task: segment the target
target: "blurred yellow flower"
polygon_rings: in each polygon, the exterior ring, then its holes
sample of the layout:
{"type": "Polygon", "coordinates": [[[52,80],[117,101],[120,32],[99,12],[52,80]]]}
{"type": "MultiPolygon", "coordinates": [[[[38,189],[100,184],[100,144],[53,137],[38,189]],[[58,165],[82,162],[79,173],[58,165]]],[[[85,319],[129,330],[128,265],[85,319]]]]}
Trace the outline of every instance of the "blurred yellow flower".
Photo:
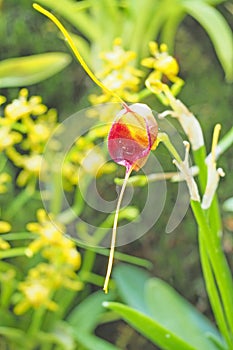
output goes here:
{"type": "Polygon", "coordinates": [[[46,246],[55,245],[53,246],[58,246],[62,244],[63,233],[66,229],[59,223],[54,221],[51,215],[47,214],[44,209],[39,209],[37,212],[37,216],[38,222],[28,223],[26,228],[31,232],[37,234],[39,237],[28,246],[28,255],[32,255],[38,251],[42,248],[46,246]]]}
{"type": "Polygon", "coordinates": [[[77,250],[73,241],[64,236],[65,231],[65,227],[59,222],[54,220],[52,216],[46,213],[44,209],[38,209],[37,214],[38,222],[28,223],[26,228],[31,232],[36,233],[39,237],[35,239],[32,243],[30,243],[27,249],[27,255],[31,256],[40,250],[44,257],[52,263],[58,266],[62,266],[67,265],[73,270],[77,270],[80,266],[81,262],[81,258],[80,254],[77,250]]]}
{"type": "Polygon", "coordinates": [[[103,61],[105,64],[105,69],[109,71],[116,70],[123,68],[130,62],[136,58],[136,53],[133,51],[125,51],[122,46],[122,42],[121,38],[116,38],[113,42],[113,47],[112,51],[100,53],[100,57],[103,61]]]}
{"type": "Polygon", "coordinates": [[[8,147],[6,151],[6,153],[9,159],[19,168],[21,168],[21,172],[19,174],[16,180],[17,185],[21,187],[25,186],[30,180],[38,178],[40,173],[43,159],[43,154],[39,154],[35,153],[21,155],[14,147],[8,147]]]}
{"type": "Polygon", "coordinates": [[[82,284],[79,280],[75,272],[66,265],[62,266],[58,266],[51,264],[45,263],[41,263],[34,267],[30,269],[26,278],[23,282],[20,283],[18,289],[22,294],[21,299],[17,305],[15,306],[14,311],[17,314],[21,314],[26,312],[30,308],[35,308],[44,307],[52,311],[56,311],[59,306],[52,300],[55,292],[61,287],[78,291],[82,288],[82,284]]]}
{"type": "Polygon", "coordinates": [[[0,95],[0,105],[1,105],[6,102],[6,97],[2,95],[0,95]]]}
{"type": "Polygon", "coordinates": [[[5,113],[5,117],[13,121],[16,121],[20,119],[28,116],[31,114],[35,116],[37,116],[43,114],[47,111],[47,107],[41,103],[42,101],[41,97],[39,96],[33,96],[28,99],[28,90],[24,88],[20,90],[18,98],[16,99],[11,103],[6,106],[4,111],[5,113]]]}
{"type": "Polygon", "coordinates": [[[26,253],[30,257],[40,251],[41,254],[48,262],[41,263],[29,270],[28,274],[24,282],[19,284],[19,289],[22,294],[22,298],[19,303],[15,306],[14,311],[17,314],[21,314],[25,312],[30,308],[38,308],[42,306],[52,311],[56,310],[58,306],[52,299],[56,290],[62,287],[74,290],[80,290],[83,286],[75,272],[80,266],[81,262],[81,258],[80,254],[77,250],[73,241],[64,236],[65,228],[50,215],[46,213],[44,209],[38,209],[37,214],[38,222],[28,223],[27,225],[27,229],[38,236],[28,247],[26,253]]]}
{"type": "MultiPolygon", "coordinates": [[[[103,64],[103,70],[96,74],[105,86],[110,90],[114,92],[125,101],[133,102],[137,102],[137,93],[143,72],[133,67],[130,63],[136,58],[136,53],[132,51],[125,51],[122,47],[122,43],[120,38],[116,38],[113,43],[113,50],[108,52],[104,52],[100,54],[103,64]]],[[[100,95],[89,95],[89,99],[92,104],[97,104],[104,103],[110,101],[115,101],[115,99],[111,94],[104,93],[100,95]]]]}
{"type": "Polygon", "coordinates": [[[7,182],[8,184],[11,180],[11,176],[8,173],[4,172],[5,173],[1,173],[0,176],[0,194],[3,193],[7,192],[7,182]]]}
{"type": "Polygon", "coordinates": [[[55,302],[50,299],[51,298],[52,290],[50,284],[48,280],[41,278],[35,279],[31,278],[29,273],[28,278],[23,282],[19,286],[19,290],[22,292],[23,298],[15,307],[14,310],[15,314],[19,315],[25,313],[28,309],[32,307],[36,309],[40,307],[44,307],[52,311],[57,310],[58,306],[55,302]]]}
{"type": "MultiPolygon", "coordinates": [[[[178,76],[179,70],[179,66],[177,60],[173,56],[169,55],[167,45],[163,44],[159,45],[155,42],[150,42],[149,45],[150,52],[153,57],[144,58],[141,63],[144,66],[148,68],[153,69],[149,76],[146,80],[146,84],[147,88],[157,95],[161,93],[158,83],[163,82],[164,77],[172,83],[171,87],[171,91],[174,96],[178,94],[180,90],[184,83],[184,81],[178,76]]],[[[163,102],[166,101],[165,97],[163,102]]]]}
{"type": "Polygon", "coordinates": [[[6,241],[0,237],[0,250],[6,250],[11,248],[10,244],[6,241]]]}
{"type": "Polygon", "coordinates": [[[30,154],[32,155],[27,155],[21,156],[21,166],[23,169],[20,173],[17,178],[17,185],[21,187],[26,185],[26,183],[28,183],[30,179],[34,178],[38,178],[40,173],[43,157],[43,155],[39,154],[30,154]]]}
{"type": "Polygon", "coordinates": [[[26,150],[30,150],[36,153],[42,153],[44,150],[46,144],[54,130],[58,126],[57,119],[57,113],[55,109],[50,109],[47,113],[39,116],[34,120],[30,118],[24,118],[23,123],[26,128],[27,132],[27,137],[23,140],[22,144],[22,148],[26,150]]]}
{"type": "Polygon", "coordinates": [[[0,219],[0,234],[2,233],[6,233],[10,231],[11,229],[11,225],[7,222],[5,221],[1,221],[0,219]]]}
{"type": "Polygon", "coordinates": [[[15,131],[12,131],[10,126],[2,124],[3,118],[0,118],[0,152],[4,151],[5,150],[9,147],[15,144],[20,142],[22,139],[22,135],[15,131]]]}
{"type": "MultiPolygon", "coordinates": [[[[13,162],[16,167],[21,168],[16,180],[17,185],[22,187],[30,183],[35,183],[39,176],[42,164],[44,148],[58,124],[57,121],[57,114],[55,110],[51,109],[47,111],[47,107],[41,103],[41,97],[37,96],[28,97],[28,92],[25,88],[19,91],[19,97],[5,107],[5,116],[0,118],[0,151],[4,150],[8,158],[13,162]],[[15,143],[21,143],[15,147],[15,143]]],[[[0,180],[0,193],[1,191],[1,178],[0,180]]]]}
{"type": "MultiPolygon", "coordinates": [[[[0,220],[0,234],[3,234],[9,232],[11,229],[11,227],[10,223],[9,223],[5,221],[0,220]]],[[[0,237],[0,250],[4,250],[12,248],[11,247],[9,243],[7,241],[0,237]]]]}

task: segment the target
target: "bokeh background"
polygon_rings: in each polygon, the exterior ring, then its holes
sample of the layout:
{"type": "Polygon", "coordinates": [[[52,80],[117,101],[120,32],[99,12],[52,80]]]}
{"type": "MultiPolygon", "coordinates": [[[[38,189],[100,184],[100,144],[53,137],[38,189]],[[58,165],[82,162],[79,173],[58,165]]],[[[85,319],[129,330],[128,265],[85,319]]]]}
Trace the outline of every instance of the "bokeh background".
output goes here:
{"type": "MultiPolygon", "coordinates": [[[[216,123],[220,122],[222,126],[221,135],[225,134],[232,126],[232,110],[233,106],[232,91],[232,84],[226,82],[223,69],[217,57],[211,41],[206,32],[197,21],[190,16],[185,16],[179,26],[174,39],[174,54],[180,64],[180,75],[186,84],[178,96],[191,110],[199,120],[203,129],[208,149],[210,151],[213,128],[216,123]]],[[[181,224],[170,234],[165,234],[165,228],[176,197],[176,185],[168,183],[166,203],[163,213],[153,229],[140,239],[118,249],[122,252],[151,260],[153,267],[150,274],[160,277],[173,286],[202,312],[212,319],[212,315],[206,294],[199,261],[197,239],[197,229],[190,209],[181,224]]],[[[0,7],[0,60],[52,51],[68,52],[67,46],[61,39],[55,26],[42,16],[32,9],[32,2],[28,0],[0,0],[0,7]]],[[[74,58],[69,66],[57,74],[44,81],[29,87],[30,95],[41,95],[45,104],[49,107],[57,109],[61,121],[85,107],[89,106],[88,94],[99,91],[74,58]]],[[[108,340],[120,344],[127,343],[126,349],[156,349],[156,347],[134,331],[123,322],[117,321],[110,324],[106,324],[97,328],[95,333],[108,340]]],[[[219,159],[219,164],[224,170],[226,175],[221,181],[218,192],[221,204],[233,194],[232,178],[233,164],[233,149],[232,147],[219,159]]],[[[233,269],[233,240],[232,236],[233,226],[233,215],[222,211],[224,230],[224,245],[229,262],[233,269]]],[[[218,5],[217,8],[229,24],[233,28],[232,13],[232,4],[229,0],[218,5]]],[[[7,96],[9,101],[15,98],[18,94],[19,88],[2,88],[0,94],[7,96]]],[[[146,101],[153,109],[159,112],[164,111],[164,106],[153,97],[148,97],[146,101]]],[[[94,268],[96,272],[104,274],[106,261],[104,257],[99,257],[94,268]]],[[[158,150],[158,158],[165,168],[170,166],[170,160],[163,150],[158,150]]],[[[67,27],[75,31],[68,21],[64,21],[67,27]]],[[[24,222],[29,220],[25,211],[24,222]]],[[[96,287],[91,286],[91,290],[95,291],[96,287]]],[[[95,60],[95,52],[91,60],[95,60]]],[[[115,174],[112,174],[112,182],[115,174]]],[[[110,188],[106,187],[106,193],[110,188]]],[[[83,33],[76,32],[82,36],[83,33]]],[[[175,127],[179,125],[174,122],[175,127]]]]}

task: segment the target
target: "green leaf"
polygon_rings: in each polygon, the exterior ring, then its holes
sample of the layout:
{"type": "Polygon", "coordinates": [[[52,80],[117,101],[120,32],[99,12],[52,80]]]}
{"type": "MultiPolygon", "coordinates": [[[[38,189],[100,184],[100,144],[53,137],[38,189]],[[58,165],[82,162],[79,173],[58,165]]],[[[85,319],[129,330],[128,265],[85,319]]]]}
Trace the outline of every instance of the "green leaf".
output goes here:
{"type": "Polygon", "coordinates": [[[183,2],[184,9],[201,24],[208,34],[211,39],[215,49],[218,57],[222,65],[226,75],[226,79],[229,81],[233,80],[233,43],[232,32],[230,27],[224,18],[219,11],[207,4],[202,1],[198,0],[194,1],[190,0],[187,0],[183,2]]]}
{"type": "Polygon", "coordinates": [[[57,1],[51,0],[38,0],[37,2],[43,6],[47,7],[51,10],[60,15],[67,20],[73,25],[87,38],[91,41],[96,41],[100,40],[103,35],[100,30],[96,23],[94,18],[90,16],[90,13],[86,11],[90,6],[89,1],[84,1],[78,2],[71,0],[61,0],[57,1]]]}
{"type": "Polygon", "coordinates": [[[228,199],[223,203],[223,209],[224,211],[228,211],[233,212],[233,197],[232,197],[228,199]]]}
{"type": "Polygon", "coordinates": [[[224,347],[222,339],[217,331],[209,321],[171,287],[163,281],[154,278],[150,279],[149,274],[139,268],[124,264],[122,264],[115,267],[113,274],[122,300],[135,309],[154,320],[163,327],[175,334],[185,342],[189,342],[192,338],[192,345],[197,349],[201,348],[200,344],[205,344],[205,350],[214,350],[218,349],[217,345],[212,342],[213,338],[224,347]],[[188,330],[184,335],[184,328],[188,330]]]}
{"type": "Polygon", "coordinates": [[[197,349],[213,349],[217,350],[218,348],[209,338],[211,335],[217,339],[220,344],[224,345],[220,336],[209,320],[200,313],[190,304],[173,289],[173,288],[163,281],[157,278],[154,278],[147,281],[145,289],[145,296],[148,307],[154,320],[160,323],[159,324],[175,334],[184,341],[188,342],[191,341],[193,347],[197,349]]]}
{"type": "Polygon", "coordinates": [[[47,53],[23,57],[13,58],[7,59],[0,62],[0,88],[26,86],[34,84],[42,81],[52,76],[57,73],[63,69],[71,62],[71,58],[68,54],[57,52],[50,52],[52,53],[47,53]]]}
{"type": "Polygon", "coordinates": [[[150,340],[155,344],[159,346],[164,350],[201,350],[194,347],[189,343],[184,341],[154,320],[142,313],[128,306],[119,303],[113,302],[105,302],[104,306],[114,311],[118,314],[128,323],[139,332],[150,340]]]}
{"type": "Polygon", "coordinates": [[[124,264],[120,264],[114,268],[113,272],[113,276],[116,281],[117,286],[121,297],[128,305],[133,307],[142,312],[147,313],[147,307],[145,302],[144,293],[145,284],[149,277],[149,273],[142,269],[132,266],[124,264]]]}
{"type": "Polygon", "coordinates": [[[102,290],[98,292],[94,293],[89,296],[76,307],[70,314],[67,321],[72,328],[77,329],[79,333],[86,332],[91,332],[95,329],[98,324],[101,315],[106,312],[102,305],[103,302],[109,299],[113,299],[113,294],[109,293],[108,295],[104,294],[102,290]]]}
{"type": "Polygon", "coordinates": [[[79,331],[78,329],[76,333],[74,336],[77,341],[83,346],[84,346],[86,350],[121,350],[121,349],[106,341],[100,338],[88,333],[84,333],[80,332],[79,331]]]}

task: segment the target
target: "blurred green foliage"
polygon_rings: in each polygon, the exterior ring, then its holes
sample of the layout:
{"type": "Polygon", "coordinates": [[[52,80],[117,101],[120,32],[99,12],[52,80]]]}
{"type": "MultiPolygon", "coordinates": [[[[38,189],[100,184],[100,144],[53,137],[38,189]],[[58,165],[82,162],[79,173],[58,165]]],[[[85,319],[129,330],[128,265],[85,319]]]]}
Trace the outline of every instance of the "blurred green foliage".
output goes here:
{"type": "MultiPolygon", "coordinates": [[[[222,125],[222,136],[232,127],[232,86],[225,82],[223,72],[206,32],[190,17],[186,17],[178,28],[174,49],[177,58],[181,67],[181,76],[186,81],[186,85],[180,95],[181,100],[185,101],[199,119],[204,131],[207,142],[210,148],[211,138],[213,125],[219,121],[222,125]]],[[[170,235],[164,234],[167,219],[174,203],[176,188],[173,184],[168,184],[166,205],[162,216],[155,229],[138,241],[121,248],[122,252],[133,253],[142,257],[146,257],[153,262],[153,274],[166,280],[184,294],[205,313],[211,317],[209,307],[200,273],[196,236],[196,228],[193,223],[193,216],[189,211],[184,222],[170,235]]],[[[0,60],[52,51],[67,52],[67,48],[58,35],[56,28],[45,19],[32,10],[30,0],[2,0],[0,10],[0,39],[1,45],[0,60]]],[[[47,105],[58,109],[60,115],[65,118],[88,104],[86,94],[87,88],[97,90],[86,78],[85,73],[74,61],[70,66],[53,77],[30,88],[30,94],[40,94],[47,105]]],[[[220,201],[232,196],[233,151],[231,147],[225,156],[221,158],[220,164],[228,175],[224,178],[219,189],[220,201]]],[[[70,329],[61,328],[65,325],[59,325],[56,331],[61,332],[64,337],[71,332],[75,332],[82,310],[81,305],[69,316],[70,329]]],[[[90,335],[89,345],[84,338],[77,334],[78,340],[84,348],[91,348],[99,341],[90,335]]],[[[16,97],[18,89],[10,89],[4,88],[0,93],[8,96],[9,100],[16,97]]],[[[162,111],[162,105],[152,97],[148,97],[146,101],[156,110],[162,111]]],[[[165,168],[169,166],[171,160],[160,150],[157,157],[162,160],[165,168]]],[[[218,8],[230,24],[231,16],[222,3],[218,8]]],[[[102,296],[95,296],[98,300],[96,318],[100,317],[103,310],[101,306],[102,296]]],[[[96,263],[95,270],[103,271],[101,259],[96,263]]],[[[233,267],[232,253],[232,245],[228,253],[230,263],[233,267]]],[[[107,345],[99,342],[98,346],[102,350],[107,345]]],[[[208,1],[209,3],[218,4],[223,1],[208,1]]],[[[92,331],[98,322],[94,319],[96,324],[90,326],[92,331]]],[[[80,299],[84,299],[86,295],[82,295],[80,299]]]]}

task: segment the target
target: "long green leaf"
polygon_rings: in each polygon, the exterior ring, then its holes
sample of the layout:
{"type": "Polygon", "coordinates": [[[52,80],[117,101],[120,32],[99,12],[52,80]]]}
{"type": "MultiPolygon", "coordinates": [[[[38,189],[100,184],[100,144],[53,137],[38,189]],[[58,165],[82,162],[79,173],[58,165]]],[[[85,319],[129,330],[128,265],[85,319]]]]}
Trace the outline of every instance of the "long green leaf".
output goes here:
{"type": "Polygon", "coordinates": [[[184,341],[188,341],[192,339],[192,345],[200,348],[200,344],[204,344],[206,350],[210,349],[214,350],[218,349],[209,338],[210,336],[213,338],[224,347],[222,339],[217,331],[210,322],[210,321],[201,314],[190,304],[177,293],[174,289],[164,282],[158,279],[153,278],[149,278],[149,274],[145,271],[139,268],[124,264],[122,264],[115,267],[113,275],[116,281],[119,293],[123,301],[127,303],[130,306],[158,322],[163,327],[164,327],[178,336],[184,341]],[[183,331],[185,327],[186,332],[183,331]]]}
{"type": "Polygon", "coordinates": [[[208,34],[211,39],[215,49],[218,57],[222,65],[226,75],[226,79],[229,81],[233,81],[233,41],[232,32],[230,27],[224,18],[219,11],[207,4],[202,1],[198,0],[194,1],[190,0],[187,0],[183,2],[184,9],[201,24],[208,34]]]}
{"type": "Polygon", "coordinates": [[[23,57],[13,58],[7,59],[0,62],[0,88],[26,86],[38,83],[52,76],[60,71],[66,67],[71,61],[71,57],[65,53],[55,52],[50,52],[52,53],[47,53],[23,57]]]}
{"type": "MultiPolygon", "coordinates": [[[[114,311],[118,314],[128,323],[143,335],[153,342],[155,344],[159,346],[164,350],[200,350],[200,348],[195,348],[189,343],[184,341],[154,320],[142,313],[126,305],[114,302],[105,302],[104,306],[114,311]]],[[[189,342],[192,342],[191,338],[189,342]]]]}
{"type": "Polygon", "coordinates": [[[182,339],[182,340],[187,342],[191,341],[192,345],[197,349],[214,350],[218,349],[208,337],[211,335],[216,338],[221,345],[224,346],[223,342],[217,331],[210,322],[210,321],[201,314],[190,304],[176,292],[173,288],[163,281],[157,278],[152,278],[146,283],[145,292],[147,304],[154,320],[156,320],[162,326],[168,329],[182,339]]]}

